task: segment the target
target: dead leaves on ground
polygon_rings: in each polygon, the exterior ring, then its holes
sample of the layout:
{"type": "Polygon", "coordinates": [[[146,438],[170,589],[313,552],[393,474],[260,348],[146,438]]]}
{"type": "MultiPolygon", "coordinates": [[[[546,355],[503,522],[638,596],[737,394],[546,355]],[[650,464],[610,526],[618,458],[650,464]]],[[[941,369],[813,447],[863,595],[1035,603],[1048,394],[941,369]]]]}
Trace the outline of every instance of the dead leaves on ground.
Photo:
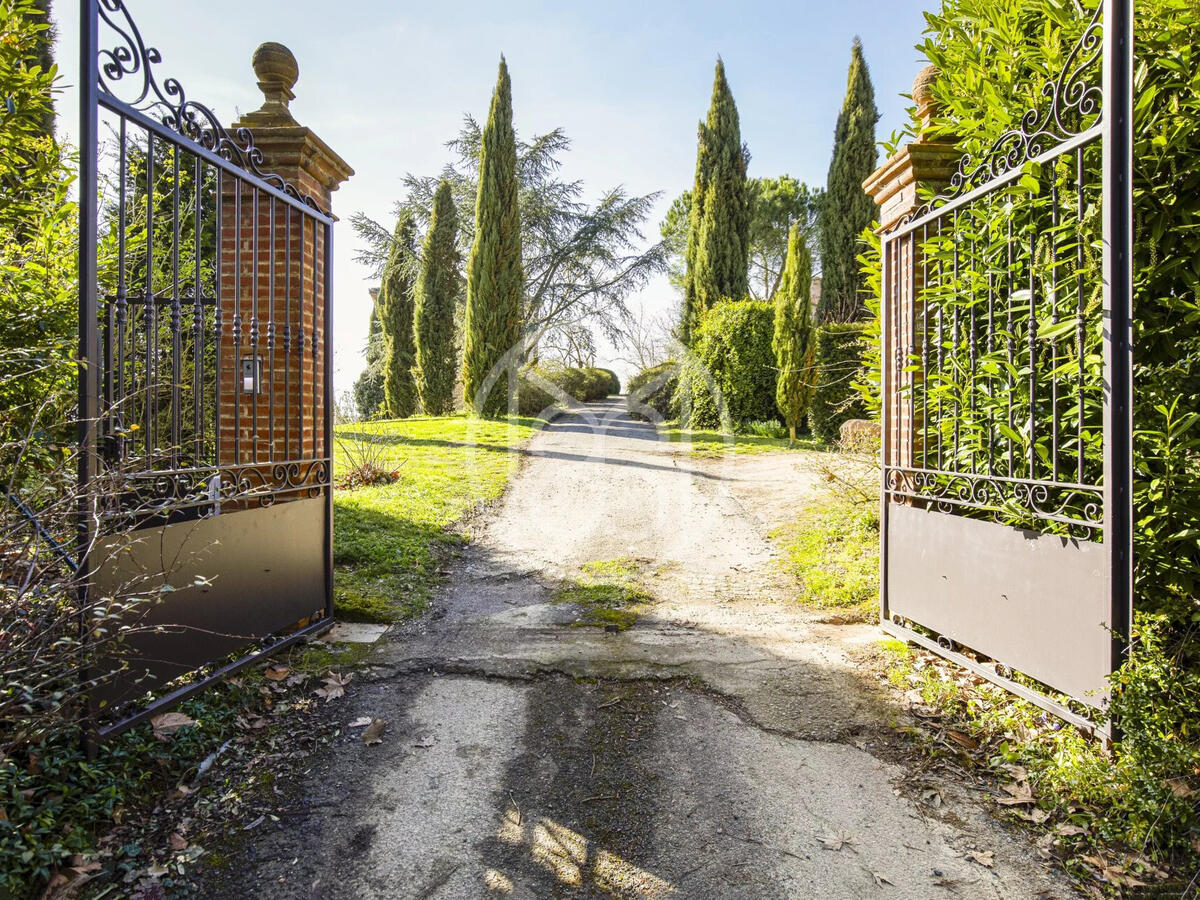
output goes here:
{"type": "Polygon", "coordinates": [[[984,851],[973,849],[968,849],[965,853],[966,857],[976,863],[987,868],[994,868],[995,863],[994,852],[990,850],[984,851]]]}
{"type": "Polygon", "coordinates": [[[826,850],[836,851],[840,851],[845,847],[849,847],[853,849],[857,842],[851,835],[838,831],[832,831],[818,837],[818,839],[826,850]]]}
{"type": "Polygon", "coordinates": [[[164,740],[173,735],[182,728],[196,725],[196,720],[181,712],[168,712],[151,718],[150,722],[153,730],[154,737],[159,740],[164,740]]]}
{"type": "Polygon", "coordinates": [[[362,739],[363,743],[369,746],[382,743],[383,736],[388,724],[385,720],[378,718],[373,718],[362,734],[362,739]]]}
{"type": "Polygon", "coordinates": [[[330,671],[326,673],[322,681],[323,687],[316,689],[314,693],[328,702],[344,696],[345,688],[352,679],[353,675],[349,674],[344,675],[330,671]]]}

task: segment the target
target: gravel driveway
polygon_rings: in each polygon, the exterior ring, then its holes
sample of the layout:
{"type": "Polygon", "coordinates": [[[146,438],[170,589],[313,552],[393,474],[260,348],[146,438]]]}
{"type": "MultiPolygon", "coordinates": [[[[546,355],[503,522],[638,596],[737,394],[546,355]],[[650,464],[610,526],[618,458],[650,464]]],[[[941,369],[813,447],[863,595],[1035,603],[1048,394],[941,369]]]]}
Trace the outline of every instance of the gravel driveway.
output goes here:
{"type": "Polygon", "coordinates": [[[797,452],[699,458],[628,418],[615,398],[558,419],[523,449],[524,465],[505,497],[477,526],[429,615],[389,634],[370,671],[359,676],[339,714],[379,716],[390,722],[382,744],[370,747],[351,737],[312,764],[284,827],[242,844],[210,896],[369,898],[660,898],[1017,898],[1073,896],[1069,887],[1036,856],[1026,837],[1003,828],[960,785],[938,784],[938,809],[920,803],[921,779],[904,768],[891,727],[901,714],[879,689],[871,662],[878,631],[872,627],[827,625],[793,603],[767,535],[815,486],[812,456],[797,452]],[[562,586],[597,580],[612,572],[651,598],[627,631],[581,626],[582,608],[562,601],[562,586]]]}

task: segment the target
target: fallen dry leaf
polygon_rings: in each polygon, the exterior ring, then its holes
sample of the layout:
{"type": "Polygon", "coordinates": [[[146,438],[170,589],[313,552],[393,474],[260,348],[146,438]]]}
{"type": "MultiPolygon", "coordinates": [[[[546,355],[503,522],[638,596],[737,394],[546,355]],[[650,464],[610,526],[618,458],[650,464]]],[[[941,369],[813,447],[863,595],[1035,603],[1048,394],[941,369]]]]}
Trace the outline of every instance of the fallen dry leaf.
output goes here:
{"type": "Polygon", "coordinates": [[[278,682],[284,681],[290,675],[290,667],[281,665],[271,665],[264,672],[264,677],[271,681],[278,682]]]}
{"type": "Polygon", "coordinates": [[[1016,810],[1017,816],[1023,820],[1031,822],[1035,824],[1044,824],[1050,817],[1050,812],[1035,806],[1028,810],[1016,810]]]}
{"type": "Polygon", "coordinates": [[[976,750],[979,746],[979,742],[963,732],[952,729],[946,729],[946,735],[957,744],[967,750],[976,750]]]}
{"type": "Polygon", "coordinates": [[[382,744],[382,736],[387,726],[387,721],[379,718],[373,718],[362,734],[362,740],[367,745],[382,744]]]}
{"type": "Polygon", "coordinates": [[[168,839],[169,846],[174,851],[181,851],[186,850],[189,845],[189,841],[177,832],[172,832],[168,839]]]}
{"type": "Polygon", "coordinates": [[[1063,823],[1056,826],[1055,830],[1057,834],[1064,836],[1075,836],[1089,833],[1086,828],[1076,825],[1063,823]]]}
{"type": "Polygon", "coordinates": [[[990,851],[967,850],[965,855],[970,859],[985,867],[990,868],[994,868],[994,851],[990,851]]]}
{"type": "Polygon", "coordinates": [[[997,802],[1003,805],[1013,805],[1034,804],[1034,800],[1031,788],[1027,781],[1021,780],[1005,784],[1001,787],[1011,796],[997,798],[997,802]]]}
{"type": "Polygon", "coordinates": [[[177,712],[168,712],[151,718],[151,723],[155,737],[159,739],[172,735],[181,728],[195,725],[196,721],[185,714],[177,712]]]}
{"type": "Polygon", "coordinates": [[[933,789],[923,791],[920,798],[921,802],[935,809],[940,808],[943,804],[943,797],[939,790],[933,789]]]}
{"type": "Polygon", "coordinates": [[[364,727],[370,724],[373,719],[369,716],[361,716],[348,723],[347,727],[352,728],[364,727]]]}
{"type": "Polygon", "coordinates": [[[853,847],[856,842],[850,835],[840,832],[831,832],[818,838],[826,850],[840,851],[845,846],[853,847]]]}
{"type": "Polygon", "coordinates": [[[323,679],[323,687],[313,691],[316,695],[322,697],[327,703],[344,695],[344,688],[352,679],[352,674],[343,675],[329,671],[323,679]]]}

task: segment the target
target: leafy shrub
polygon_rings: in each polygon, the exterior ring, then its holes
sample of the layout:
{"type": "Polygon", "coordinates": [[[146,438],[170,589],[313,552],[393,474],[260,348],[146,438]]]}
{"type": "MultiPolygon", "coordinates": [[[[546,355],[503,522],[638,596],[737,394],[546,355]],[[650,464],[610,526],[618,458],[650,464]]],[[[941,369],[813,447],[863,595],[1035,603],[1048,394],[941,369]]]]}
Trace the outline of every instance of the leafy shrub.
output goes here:
{"type": "MultiPolygon", "coordinates": [[[[615,376],[607,370],[592,368],[578,368],[565,366],[557,363],[543,363],[525,369],[521,375],[524,380],[532,382],[541,381],[540,387],[530,384],[529,394],[530,400],[528,413],[522,403],[522,415],[535,413],[532,407],[538,398],[554,398],[550,386],[556,387],[571,398],[580,402],[588,402],[605,399],[609,395],[615,376]]],[[[551,404],[546,403],[540,410],[551,404]]]]}
{"type": "Polygon", "coordinates": [[[518,413],[522,416],[538,416],[545,413],[553,407],[564,405],[560,397],[547,389],[547,381],[539,377],[534,377],[540,374],[536,368],[528,369],[522,371],[518,385],[518,413]]]}
{"type": "Polygon", "coordinates": [[[605,399],[611,393],[619,393],[619,381],[616,382],[617,390],[612,390],[615,375],[607,370],[594,368],[586,368],[582,370],[583,376],[583,400],[587,402],[605,399]]]}
{"type": "Polygon", "coordinates": [[[817,376],[809,411],[809,420],[814,436],[826,443],[838,440],[841,424],[848,419],[860,418],[865,414],[856,384],[862,367],[865,331],[869,326],[862,323],[825,324],[817,329],[816,346],[817,376]]]}
{"type": "Polygon", "coordinates": [[[621,392],[621,385],[620,380],[615,372],[609,369],[599,369],[598,371],[605,373],[608,377],[609,381],[607,390],[609,395],[619,395],[621,392]]]}
{"type": "Polygon", "coordinates": [[[679,417],[678,392],[680,366],[676,361],[671,360],[641,371],[631,378],[627,386],[626,404],[631,417],[650,421],[652,412],[659,421],[675,420],[679,417]]]}
{"type": "Polygon", "coordinates": [[[772,344],[774,328],[774,307],[769,302],[747,301],[721,301],[704,313],[694,332],[692,353],[685,359],[679,385],[681,415],[689,428],[719,428],[730,430],[745,421],[772,419],[775,415],[776,364],[772,344]]]}

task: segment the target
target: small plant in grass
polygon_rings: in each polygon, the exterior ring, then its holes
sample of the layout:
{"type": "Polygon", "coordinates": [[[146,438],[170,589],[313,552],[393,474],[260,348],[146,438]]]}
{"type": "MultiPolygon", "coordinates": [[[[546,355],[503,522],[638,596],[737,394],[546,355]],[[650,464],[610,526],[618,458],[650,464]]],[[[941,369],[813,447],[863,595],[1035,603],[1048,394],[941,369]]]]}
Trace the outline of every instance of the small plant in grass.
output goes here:
{"type": "Polygon", "coordinates": [[[335,484],[338,489],[346,490],[394,483],[400,479],[399,467],[392,464],[388,445],[381,441],[372,439],[373,435],[354,432],[341,432],[336,440],[341,462],[335,484]]]}

